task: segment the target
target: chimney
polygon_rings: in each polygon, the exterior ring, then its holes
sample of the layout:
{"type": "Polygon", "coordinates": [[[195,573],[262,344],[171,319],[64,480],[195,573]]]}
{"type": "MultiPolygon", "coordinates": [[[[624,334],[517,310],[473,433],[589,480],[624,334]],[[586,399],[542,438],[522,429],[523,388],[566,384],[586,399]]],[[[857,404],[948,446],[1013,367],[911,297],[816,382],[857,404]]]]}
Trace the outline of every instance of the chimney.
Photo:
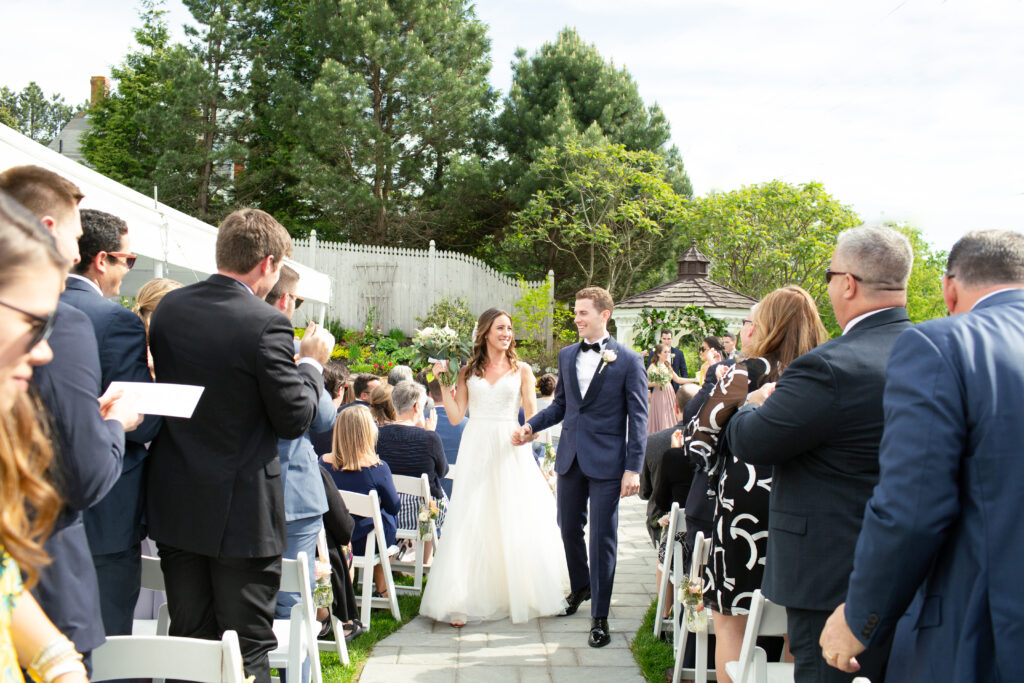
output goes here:
{"type": "Polygon", "coordinates": [[[696,246],[695,240],[691,240],[691,245],[677,261],[678,267],[677,275],[678,279],[707,279],[710,260],[699,251],[696,246]]]}
{"type": "Polygon", "coordinates": [[[95,106],[108,97],[109,95],[111,83],[110,79],[105,76],[95,76],[90,78],[91,88],[90,106],[95,106]]]}

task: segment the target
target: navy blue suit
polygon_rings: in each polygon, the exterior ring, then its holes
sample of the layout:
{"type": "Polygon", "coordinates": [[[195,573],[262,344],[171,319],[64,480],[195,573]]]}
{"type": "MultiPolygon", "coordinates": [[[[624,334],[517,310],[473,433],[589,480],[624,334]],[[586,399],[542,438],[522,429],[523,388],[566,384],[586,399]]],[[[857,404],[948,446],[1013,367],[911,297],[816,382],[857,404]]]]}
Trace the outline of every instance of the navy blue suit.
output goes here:
{"type": "Polygon", "coordinates": [[[884,399],[885,429],[880,452],[880,479],[866,507],[846,598],[845,619],[855,635],[870,649],[896,628],[889,662],[888,681],[1020,681],[1020,653],[1024,646],[1024,593],[1021,589],[1021,567],[1024,562],[1024,518],[1020,511],[1024,432],[1021,408],[1024,382],[1024,290],[1018,289],[997,294],[978,303],[970,313],[925,322],[901,334],[888,363],[884,399]],[[906,617],[900,619],[913,598],[913,605],[906,617]]]}
{"type": "Polygon", "coordinates": [[[92,326],[85,314],[62,301],[58,305],[57,319],[49,342],[54,356],[52,362],[34,369],[33,383],[52,418],[56,436],[57,453],[52,467],[54,482],[65,503],[52,536],[43,545],[53,561],[41,570],[39,582],[32,592],[51,621],[73,642],[80,653],[87,653],[105,641],[97,581],[85,528],[82,522],[82,512],[102,499],[119,478],[124,457],[125,435],[120,422],[102,420],[97,404],[101,383],[99,356],[92,326]]]}
{"type": "Polygon", "coordinates": [[[624,471],[640,472],[646,443],[648,408],[647,376],[640,355],[609,337],[604,349],[616,352],[618,356],[614,362],[599,364],[585,396],[581,395],[575,364],[581,344],[570,345],[559,352],[559,378],[552,403],[529,420],[533,432],[537,433],[559,422],[563,424],[554,468],[558,474],[558,514],[572,590],[577,591],[589,585],[592,593],[591,613],[593,617],[607,617],[612,593],[617,549],[618,505],[624,471]],[[590,508],[590,545],[589,560],[583,532],[587,519],[588,499],[590,508]]]}
{"type": "MultiPolygon", "coordinates": [[[[125,454],[120,478],[108,494],[99,502],[84,513],[84,522],[99,581],[101,606],[106,635],[131,635],[134,606],[139,594],[141,578],[141,541],[145,534],[143,524],[146,444],[155,437],[161,426],[160,416],[149,416],[134,430],[126,434],[125,454]]],[[[152,379],[148,368],[144,325],[136,314],[105,298],[94,287],[78,278],[68,277],[62,300],[87,314],[93,327],[99,350],[102,393],[114,381],[151,383],[152,379]]]]}
{"type": "MultiPolygon", "coordinates": [[[[438,415],[436,431],[441,440],[446,459],[449,465],[455,465],[463,432],[468,421],[468,417],[464,417],[458,425],[453,425],[449,422],[445,408],[437,403],[434,408],[438,415]]],[[[453,483],[451,479],[443,478],[440,483],[446,494],[450,498],[452,494],[453,483]]]]}

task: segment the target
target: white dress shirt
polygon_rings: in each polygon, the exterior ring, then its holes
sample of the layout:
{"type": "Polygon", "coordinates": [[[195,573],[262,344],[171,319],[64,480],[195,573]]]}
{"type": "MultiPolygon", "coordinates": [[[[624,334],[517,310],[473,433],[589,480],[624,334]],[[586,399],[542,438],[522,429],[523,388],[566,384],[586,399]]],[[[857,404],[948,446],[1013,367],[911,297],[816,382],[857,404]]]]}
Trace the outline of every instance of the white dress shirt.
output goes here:
{"type": "Polygon", "coordinates": [[[881,312],[896,307],[884,307],[886,308],[877,309],[867,312],[856,317],[849,321],[841,333],[844,335],[851,331],[856,324],[871,316],[881,312]]]}
{"type": "MultiPolygon", "coordinates": [[[[577,353],[576,362],[576,372],[580,389],[581,396],[585,397],[588,389],[601,361],[601,353],[589,351],[585,352],[581,351],[577,353]]],[[[597,341],[603,351],[610,335],[607,334],[597,341]]]]}
{"type": "Polygon", "coordinates": [[[87,283],[89,285],[102,297],[103,293],[97,284],[93,281],[87,278],[75,273],[68,273],[68,277],[77,279],[87,283]]]}

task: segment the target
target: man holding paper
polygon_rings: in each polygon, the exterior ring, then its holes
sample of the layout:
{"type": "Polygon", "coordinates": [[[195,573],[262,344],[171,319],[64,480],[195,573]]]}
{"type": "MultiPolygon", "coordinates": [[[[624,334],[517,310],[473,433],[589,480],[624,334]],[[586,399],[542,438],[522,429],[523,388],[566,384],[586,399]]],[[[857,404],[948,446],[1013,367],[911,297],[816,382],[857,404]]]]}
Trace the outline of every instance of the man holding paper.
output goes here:
{"type": "Polygon", "coordinates": [[[218,640],[228,628],[238,632],[246,674],[260,683],[270,683],[268,653],[277,645],[272,627],[281,571],[281,557],[286,547],[285,514],[277,440],[301,437],[313,421],[323,384],[322,367],[334,345],[330,334],[311,324],[300,344],[298,365],[294,360],[293,331],[287,317],[263,300],[277,281],[283,260],[293,252],[288,232],[266,212],[244,208],[226,216],[219,229],[216,246],[217,273],[206,280],[168,293],[154,314],[149,334],[157,381],[206,387],[190,419],[167,417],[150,450],[147,507],[150,536],[157,542],[167,591],[171,635],[218,640]]]}
{"type": "MultiPolygon", "coordinates": [[[[136,257],[131,253],[127,223],[114,215],[84,208],[81,212],[82,234],[78,241],[81,261],[73,266],[60,299],[86,314],[91,321],[98,345],[101,375],[101,391],[105,392],[113,381],[152,383],[148,368],[145,330],[139,316],[107,298],[118,295],[122,280],[134,264],[136,257]]],[[[147,452],[144,444],[152,440],[161,428],[159,416],[149,416],[133,431],[125,433],[125,448],[120,477],[104,498],[84,513],[85,528],[98,580],[102,618],[106,635],[131,635],[133,614],[141,586],[141,541],[145,535],[142,519],[144,506],[144,462],[147,452]]]]}

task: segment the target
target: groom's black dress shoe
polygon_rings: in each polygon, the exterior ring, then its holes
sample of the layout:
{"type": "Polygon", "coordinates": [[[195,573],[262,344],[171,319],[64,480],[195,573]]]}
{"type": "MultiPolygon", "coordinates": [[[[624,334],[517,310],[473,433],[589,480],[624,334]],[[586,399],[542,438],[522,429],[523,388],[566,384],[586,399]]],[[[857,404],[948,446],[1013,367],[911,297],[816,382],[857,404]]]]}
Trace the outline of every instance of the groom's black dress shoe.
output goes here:
{"type": "Polygon", "coordinates": [[[592,621],[592,625],[588,642],[591,647],[598,648],[608,645],[610,641],[610,631],[606,617],[594,617],[592,621]]]}
{"type": "Polygon", "coordinates": [[[591,598],[591,591],[589,586],[576,591],[572,591],[566,599],[568,604],[564,612],[557,616],[569,616],[575,614],[582,602],[591,598]]]}

